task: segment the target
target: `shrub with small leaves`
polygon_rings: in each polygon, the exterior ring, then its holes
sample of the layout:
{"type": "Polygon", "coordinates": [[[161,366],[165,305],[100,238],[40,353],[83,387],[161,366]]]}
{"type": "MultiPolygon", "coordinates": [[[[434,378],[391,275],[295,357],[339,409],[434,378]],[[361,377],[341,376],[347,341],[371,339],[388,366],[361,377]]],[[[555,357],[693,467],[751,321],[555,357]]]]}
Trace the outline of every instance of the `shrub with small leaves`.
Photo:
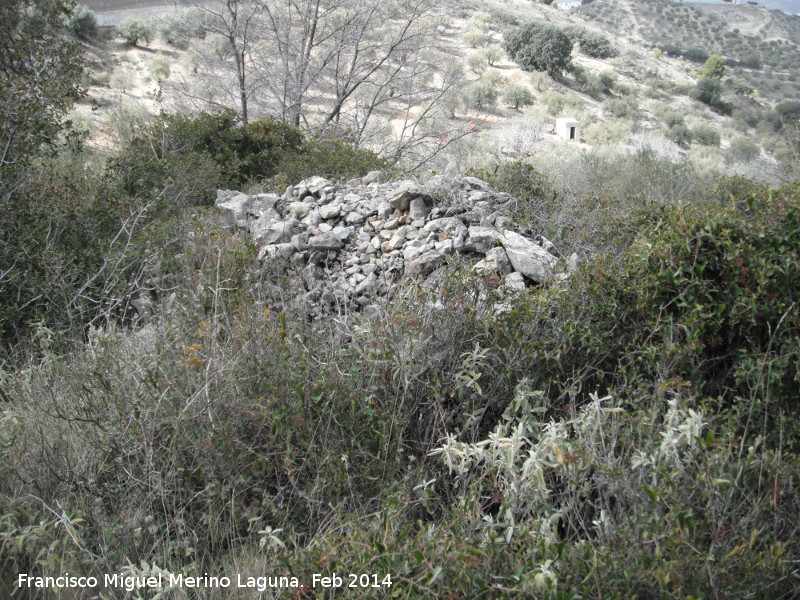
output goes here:
{"type": "Polygon", "coordinates": [[[677,123],[670,127],[667,133],[668,139],[686,148],[692,141],[692,132],[684,123],[677,123]]]}
{"type": "Polygon", "coordinates": [[[529,88],[525,86],[514,84],[507,88],[504,95],[504,102],[509,106],[515,109],[533,104],[535,102],[535,98],[529,88]]]}
{"type": "Polygon", "coordinates": [[[67,25],[72,32],[77,36],[88,40],[93,39],[97,34],[97,20],[94,12],[84,5],[78,4],[73,8],[71,13],[67,19],[67,25]]]}
{"type": "Polygon", "coordinates": [[[619,54],[609,38],[602,34],[597,32],[593,32],[581,27],[575,26],[571,26],[563,29],[564,33],[570,37],[574,42],[578,42],[581,53],[594,58],[601,59],[613,58],[619,54]]]}
{"type": "Polygon", "coordinates": [[[698,100],[708,105],[721,114],[730,114],[732,110],[732,106],[722,99],[722,87],[719,79],[711,77],[703,77],[698,82],[696,86],[692,92],[692,96],[698,100]]]}
{"type": "Polygon", "coordinates": [[[758,158],[760,154],[760,148],[758,144],[747,137],[738,136],[731,140],[727,156],[728,160],[735,163],[748,163],[758,158]]]}
{"type": "Polygon", "coordinates": [[[613,99],[604,103],[603,107],[604,113],[619,119],[631,119],[636,120],[638,117],[638,110],[635,104],[628,99],[613,99]]]}
{"type": "Polygon", "coordinates": [[[691,135],[694,140],[703,145],[717,147],[720,145],[720,135],[718,131],[711,126],[706,124],[701,124],[691,130],[691,135]]]}
{"type": "Polygon", "coordinates": [[[481,109],[493,107],[496,103],[499,95],[495,85],[490,81],[484,79],[477,82],[470,87],[468,91],[468,100],[470,105],[475,108],[481,109]]]}
{"type": "Polygon", "coordinates": [[[749,96],[755,93],[755,88],[747,82],[742,79],[731,77],[726,80],[725,84],[736,94],[743,96],[749,96]]]}
{"type": "Polygon", "coordinates": [[[169,77],[170,73],[170,62],[168,58],[163,56],[158,56],[151,59],[148,63],[147,67],[150,74],[156,81],[160,83],[169,77]]]}
{"type": "Polygon", "coordinates": [[[149,24],[143,21],[129,17],[120,22],[116,27],[117,34],[125,40],[125,42],[132,46],[136,46],[142,43],[146,45],[152,40],[152,30],[149,24]]]}

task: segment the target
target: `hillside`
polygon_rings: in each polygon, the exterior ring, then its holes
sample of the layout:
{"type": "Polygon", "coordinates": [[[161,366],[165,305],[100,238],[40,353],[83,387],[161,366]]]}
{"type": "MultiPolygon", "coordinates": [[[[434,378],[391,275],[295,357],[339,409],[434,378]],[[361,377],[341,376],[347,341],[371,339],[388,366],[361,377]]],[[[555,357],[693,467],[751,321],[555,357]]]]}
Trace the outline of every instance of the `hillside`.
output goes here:
{"type": "MultiPolygon", "coordinates": [[[[372,107],[356,105],[367,97],[352,96],[352,107],[337,116],[337,127],[349,128],[359,144],[389,156],[406,167],[421,170],[491,166],[510,157],[526,157],[548,173],[555,163],[547,158],[570,153],[554,134],[555,117],[572,117],[581,121],[582,150],[609,150],[647,146],[675,157],[685,157],[708,176],[737,173],[772,181],[785,180],[793,159],[791,117],[794,110],[797,18],[751,6],[680,5],[664,1],[616,5],[602,0],[569,12],[531,2],[455,2],[449,11],[438,7],[427,16],[439,26],[431,35],[436,51],[425,56],[434,67],[422,74],[415,92],[396,96],[394,87],[381,82],[372,107]],[[531,19],[563,28],[579,28],[612,41],[613,56],[591,57],[576,46],[571,55],[575,70],[555,79],[544,73],[524,71],[501,50],[505,33],[531,19]],[[728,53],[720,103],[716,108],[693,98],[704,60],[716,50],[728,53]]],[[[235,108],[232,57],[202,38],[181,38],[189,12],[148,21],[152,38],[138,47],[123,43],[110,28],[86,47],[98,62],[88,90],[91,100],[75,111],[76,122],[90,133],[89,145],[105,152],[158,111],[235,108]]],[[[308,91],[304,117],[312,129],[323,122],[331,101],[328,82],[308,91]]],[[[276,110],[265,91],[253,89],[250,109],[256,117],[276,110]]]]}
{"type": "Polygon", "coordinates": [[[792,99],[800,96],[800,82],[796,74],[800,65],[800,17],[788,15],[782,12],[745,4],[725,5],[702,3],[676,3],[665,0],[642,2],[631,0],[595,0],[576,9],[579,14],[614,35],[621,31],[629,38],[638,40],[653,48],[659,48],[673,56],[683,56],[701,64],[711,53],[718,53],[728,59],[731,72],[754,86],[761,95],[772,100],[792,99]]]}

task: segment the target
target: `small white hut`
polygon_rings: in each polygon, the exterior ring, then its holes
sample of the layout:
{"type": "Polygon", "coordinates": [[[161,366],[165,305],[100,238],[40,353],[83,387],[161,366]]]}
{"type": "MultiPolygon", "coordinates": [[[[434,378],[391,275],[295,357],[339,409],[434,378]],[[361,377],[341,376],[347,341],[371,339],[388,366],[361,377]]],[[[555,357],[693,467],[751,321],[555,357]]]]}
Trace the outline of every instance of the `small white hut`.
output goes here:
{"type": "Polygon", "coordinates": [[[579,141],[580,139],[579,121],[573,118],[556,118],[556,134],[563,139],[570,140],[579,141]]]}

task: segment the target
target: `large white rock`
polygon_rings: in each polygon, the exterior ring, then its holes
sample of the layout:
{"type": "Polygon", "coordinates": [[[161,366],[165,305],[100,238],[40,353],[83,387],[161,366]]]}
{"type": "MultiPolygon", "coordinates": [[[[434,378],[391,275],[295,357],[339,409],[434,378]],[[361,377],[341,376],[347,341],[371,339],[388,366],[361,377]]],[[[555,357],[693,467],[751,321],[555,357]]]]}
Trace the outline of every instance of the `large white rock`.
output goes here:
{"type": "Polygon", "coordinates": [[[232,195],[228,192],[219,190],[216,205],[227,222],[232,225],[239,226],[246,226],[246,222],[256,220],[269,210],[274,208],[279,197],[273,194],[262,194],[251,196],[241,193],[235,193],[232,195]]]}
{"type": "Polygon", "coordinates": [[[247,212],[247,206],[249,203],[249,196],[242,193],[236,195],[218,198],[216,204],[218,209],[227,223],[231,225],[236,225],[245,220],[247,212]]]}
{"type": "Polygon", "coordinates": [[[319,197],[324,189],[333,185],[330,181],[322,177],[316,176],[304,180],[295,186],[295,190],[301,193],[303,189],[318,197],[319,197]]]}
{"type": "Polygon", "coordinates": [[[388,200],[388,202],[392,207],[403,211],[408,210],[411,200],[424,194],[424,190],[418,183],[411,181],[404,181],[396,193],[391,196],[388,200]]]}
{"type": "Polygon", "coordinates": [[[251,235],[255,243],[261,246],[276,244],[290,241],[293,235],[302,231],[302,228],[297,220],[291,219],[284,221],[274,209],[269,209],[251,225],[250,230],[251,235]]]}
{"type": "Polygon", "coordinates": [[[432,220],[425,224],[420,230],[425,233],[436,232],[442,232],[448,234],[453,237],[460,235],[467,235],[467,228],[461,220],[455,217],[445,217],[433,220],[432,220]]]}
{"type": "Polygon", "coordinates": [[[410,200],[409,207],[409,214],[413,220],[418,220],[425,219],[430,212],[431,208],[426,198],[419,196],[410,200]]]}
{"type": "Polygon", "coordinates": [[[501,243],[515,271],[521,273],[538,283],[543,283],[552,279],[557,259],[543,248],[533,241],[526,238],[521,235],[509,230],[505,230],[500,238],[501,243]]]}
{"type": "Polygon", "coordinates": [[[292,215],[295,219],[302,219],[309,214],[314,207],[314,205],[310,203],[306,202],[292,202],[287,205],[285,210],[292,215]]]}
{"type": "Polygon", "coordinates": [[[307,245],[307,249],[316,251],[333,250],[338,250],[342,248],[343,244],[343,240],[335,232],[328,232],[309,238],[307,245]]]}
{"type": "Polygon", "coordinates": [[[445,256],[435,250],[429,250],[416,258],[410,262],[406,262],[405,269],[407,274],[414,275],[420,274],[427,275],[444,264],[445,260],[445,256]]]}
{"type": "Polygon", "coordinates": [[[336,218],[340,216],[341,210],[340,205],[331,204],[322,206],[319,210],[319,214],[324,220],[336,218]]]}
{"type": "Polygon", "coordinates": [[[333,233],[339,237],[343,242],[347,240],[352,234],[352,229],[347,227],[342,226],[338,226],[332,229],[333,233]]]}
{"type": "Polygon", "coordinates": [[[498,231],[491,227],[476,225],[471,225],[468,230],[468,235],[465,241],[464,250],[470,252],[476,252],[482,254],[486,254],[494,245],[500,235],[498,231]]]}
{"type": "Polygon", "coordinates": [[[503,287],[504,289],[510,292],[517,292],[524,291],[526,286],[522,274],[518,272],[514,272],[507,275],[503,287]]]}
{"type": "Polygon", "coordinates": [[[473,266],[473,270],[477,273],[482,275],[486,275],[494,273],[506,274],[511,272],[512,268],[506,252],[502,247],[496,247],[489,250],[483,260],[479,261],[473,266]]]}

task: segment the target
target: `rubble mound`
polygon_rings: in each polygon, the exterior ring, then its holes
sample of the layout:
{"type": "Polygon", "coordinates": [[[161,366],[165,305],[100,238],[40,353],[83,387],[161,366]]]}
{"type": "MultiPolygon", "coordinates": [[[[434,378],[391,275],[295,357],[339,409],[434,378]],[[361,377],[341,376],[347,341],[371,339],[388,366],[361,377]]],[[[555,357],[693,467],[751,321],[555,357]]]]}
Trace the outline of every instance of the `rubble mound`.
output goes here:
{"type": "Polygon", "coordinates": [[[392,294],[402,276],[432,279],[445,264],[448,256],[457,253],[474,259],[473,270],[478,274],[503,276],[507,287],[514,289],[563,279],[574,266],[576,256],[562,261],[551,242],[528,231],[515,231],[511,215],[518,202],[507,194],[495,192],[487,182],[468,176],[435,176],[423,184],[410,180],[380,183],[380,172],[372,173],[339,186],[321,177],[312,177],[288,188],[282,196],[271,194],[248,195],[237,191],[218,190],[216,205],[230,225],[246,229],[259,248],[259,259],[284,262],[301,269],[306,299],[325,307],[367,307],[392,294]]]}

